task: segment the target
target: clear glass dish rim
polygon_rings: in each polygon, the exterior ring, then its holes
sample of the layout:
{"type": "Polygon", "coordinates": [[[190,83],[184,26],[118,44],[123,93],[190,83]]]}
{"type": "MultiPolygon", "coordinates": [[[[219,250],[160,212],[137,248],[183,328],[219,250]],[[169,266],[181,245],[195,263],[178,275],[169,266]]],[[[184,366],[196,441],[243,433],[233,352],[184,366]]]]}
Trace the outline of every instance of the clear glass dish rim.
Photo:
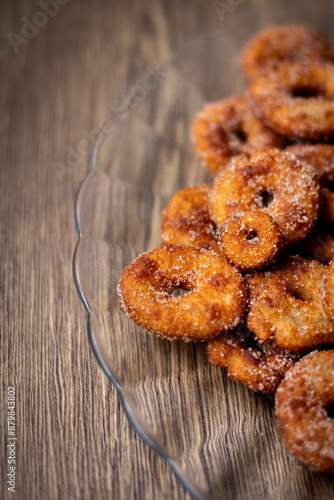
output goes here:
{"type": "MultiPolygon", "coordinates": [[[[94,334],[91,319],[92,310],[81,285],[79,265],[79,251],[82,241],[85,236],[81,219],[82,205],[85,200],[85,193],[95,172],[99,172],[96,168],[96,163],[100,145],[104,138],[106,122],[104,122],[97,133],[94,142],[89,160],[88,172],[78,187],[75,198],[74,207],[74,215],[75,223],[78,239],[74,250],[72,262],[72,269],[74,282],[77,293],[87,313],[87,333],[90,346],[100,366],[117,391],[122,405],[128,420],[135,431],[146,444],[169,465],[188,492],[197,500],[206,500],[206,497],[201,494],[182,471],[177,463],[168,456],[145,432],[138,422],[131,408],[127,403],[127,399],[121,384],[118,383],[112,372],[105,362],[102,354],[99,350],[94,340],[94,334]]],[[[203,38],[213,36],[219,34],[220,30],[213,30],[209,31],[204,31],[189,39],[176,50],[171,55],[164,63],[158,66],[163,69],[171,65],[180,52],[182,52],[186,47],[203,38]]],[[[131,115],[130,102],[131,104],[131,94],[143,75],[141,75],[134,82],[122,97],[121,110],[131,115]]],[[[267,395],[268,399],[273,403],[273,397],[267,395]]]]}
{"type": "MultiPolygon", "coordinates": [[[[86,311],[87,317],[87,333],[90,346],[102,370],[117,390],[122,405],[128,420],[135,431],[146,444],[169,465],[188,492],[197,500],[206,500],[206,498],[202,495],[181,470],[177,463],[173,460],[148,436],[140,425],[128,404],[122,388],[105,362],[94,340],[94,336],[91,321],[91,315],[92,311],[81,284],[79,265],[79,252],[82,241],[85,235],[81,219],[81,207],[85,199],[85,190],[89,185],[93,175],[96,171],[96,160],[100,145],[103,140],[105,121],[97,133],[92,148],[91,154],[89,160],[89,168],[88,172],[80,184],[77,190],[74,203],[74,218],[78,239],[73,253],[72,266],[73,277],[76,291],[86,311]]],[[[180,52],[195,41],[207,36],[213,36],[220,32],[217,30],[211,30],[202,32],[191,38],[178,49],[174,51],[168,59],[159,67],[163,69],[170,65],[180,52]]],[[[131,117],[130,105],[132,91],[140,80],[141,75],[125,93],[122,98],[121,109],[124,112],[128,112],[131,117]]]]}

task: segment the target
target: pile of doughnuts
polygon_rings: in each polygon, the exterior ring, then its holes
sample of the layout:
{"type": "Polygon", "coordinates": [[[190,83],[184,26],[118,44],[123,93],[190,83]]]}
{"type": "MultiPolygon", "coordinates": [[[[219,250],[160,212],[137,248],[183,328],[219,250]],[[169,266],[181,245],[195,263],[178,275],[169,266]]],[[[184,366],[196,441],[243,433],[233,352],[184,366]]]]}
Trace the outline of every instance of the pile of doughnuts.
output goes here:
{"type": "Polygon", "coordinates": [[[275,394],[276,414],[284,445],[301,462],[317,470],[334,473],[334,128],[334,52],[327,40],[312,29],[297,25],[285,25],[267,29],[256,36],[242,50],[240,62],[248,86],[245,94],[205,105],[196,116],[193,129],[194,147],[200,161],[212,175],[213,183],[186,188],[176,193],[164,209],[161,230],[162,244],[154,250],[139,255],[123,272],[118,288],[121,306],[126,314],[139,326],[163,338],[207,342],[208,362],[226,369],[230,377],[256,391],[275,394]]]}

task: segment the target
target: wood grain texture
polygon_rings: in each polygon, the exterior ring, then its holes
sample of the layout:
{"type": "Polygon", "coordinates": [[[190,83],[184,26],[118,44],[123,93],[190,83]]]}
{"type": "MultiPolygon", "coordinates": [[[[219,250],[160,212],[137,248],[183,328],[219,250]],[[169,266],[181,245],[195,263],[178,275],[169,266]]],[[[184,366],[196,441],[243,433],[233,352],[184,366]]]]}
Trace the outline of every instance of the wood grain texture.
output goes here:
{"type": "MultiPolygon", "coordinates": [[[[133,431],[127,420],[116,392],[99,367],[87,342],[85,312],[75,292],[72,275],[72,257],[77,238],[73,215],[75,192],[88,170],[88,152],[81,141],[93,135],[107,117],[112,102],[122,94],[147,65],[154,65],[164,60],[172,50],[194,34],[209,29],[221,29],[223,21],[232,29],[242,2],[222,21],[210,0],[109,1],[69,0],[42,28],[15,52],[8,38],[8,33],[22,34],[23,18],[31,19],[41,9],[37,1],[19,0],[15,2],[5,0],[1,6],[0,144],[1,156],[0,179],[0,265],[1,311],[0,321],[2,394],[1,399],[1,499],[13,498],[7,488],[7,387],[16,387],[16,499],[49,499],[191,499],[189,495],[163,460],[150,450],[133,431]],[[62,165],[67,161],[68,168],[56,168],[54,162],[62,165]]],[[[320,27],[325,34],[330,33],[334,16],[333,2],[294,2],[288,6],[284,0],[270,2],[278,8],[277,21],[286,20],[290,12],[297,20],[299,11],[307,8],[310,23],[320,27]]],[[[264,0],[253,0],[254,15],[249,22],[249,34],[261,24],[275,21],[264,17],[264,0]]],[[[321,477],[315,487],[306,483],[301,472],[299,479],[310,498],[321,486],[321,477]]],[[[323,489],[323,499],[332,498],[333,491],[327,484],[323,489]]]]}

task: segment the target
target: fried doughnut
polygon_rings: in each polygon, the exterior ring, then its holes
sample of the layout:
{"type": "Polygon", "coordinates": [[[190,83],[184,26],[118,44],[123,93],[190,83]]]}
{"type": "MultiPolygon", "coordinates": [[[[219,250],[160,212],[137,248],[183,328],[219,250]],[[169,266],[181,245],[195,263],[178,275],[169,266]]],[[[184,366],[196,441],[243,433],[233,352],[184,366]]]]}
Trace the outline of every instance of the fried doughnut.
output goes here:
{"type": "Polygon", "coordinates": [[[275,407],[278,424],[286,449],[303,463],[319,471],[334,473],[334,420],[333,416],[334,400],[334,350],[314,351],[297,362],[287,373],[277,390],[276,395],[275,407]]]}
{"type": "Polygon", "coordinates": [[[206,341],[237,325],[243,314],[246,303],[246,292],[243,279],[238,271],[224,259],[213,252],[203,249],[198,249],[189,245],[174,245],[168,244],[142,254],[126,267],[122,274],[118,289],[122,307],[125,313],[138,325],[159,336],[171,339],[182,339],[188,341],[206,341]],[[171,294],[176,288],[188,291],[184,296],[175,296],[171,294]]]}
{"type": "Polygon", "coordinates": [[[256,391],[270,393],[274,393],[288,369],[292,367],[299,358],[299,355],[279,348],[272,343],[260,341],[247,328],[240,325],[237,328],[209,342],[207,349],[210,363],[227,369],[228,376],[232,379],[256,391]]]}
{"type": "Polygon", "coordinates": [[[219,234],[219,242],[223,253],[229,262],[242,269],[249,270],[262,267],[274,261],[281,247],[282,238],[277,224],[273,218],[268,214],[257,211],[248,211],[234,214],[220,227],[219,234]]]}
{"type": "Polygon", "coordinates": [[[290,249],[290,253],[306,258],[317,260],[323,264],[328,264],[334,257],[334,225],[330,224],[318,219],[311,231],[307,234],[305,238],[294,247],[290,249]]]}
{"type": "Polygon", "coordinates": [[[286,148],[285,151],[292,153],[301,161],[305,161],[313,167],[319,180],[321,187],[321,204],[320,213],[328,222],[334,222],[334,193],[331,188],[334,182],[334,146],[327,144],[304,145],[298,144],[286,148]]]}
{"type": "Polygon", "coordinates": [[[260,121],[250,112],[248,104],[245,98],[241,96],[237,96],[220,101],[207,104],[195,119],[193,132],[196,152],[202,162],[213,175],[217,175],[220,171],[224,170],[230,159],[242,153],[249,153],[267,147],[275,147],[279,148],[283,147],[284,143],[283,139],[273,132],[260,121]]]}
{"type": "Polygon", "coordinates": [[[334,322],[334,260],[332,260],[328,268],[327,273],[324,280],[324,297],[326,310],[329,315],[332,319],[334,322]]]}
{"type": "Polygon", "coordinates": [[[334,134],[334,64],[315,64],[309,65],[297,63],[282,64],[282,65],[274,71],[254,81],[249,88],[249,97],[253,105],[254,112],[267,125],[276,132],[290,139],[314,140],[329,140],[334,134]]]}
{"type": "Polygon", "coordinates": [[[199,248],[204,248],[211,249],[219,253],[221,252],[215,233],[215,228],[210,216],[209,207],[209,194],[212,186],[204,185],[199,186],[186,188],[176,193],[165,208],[163,212],[162,221],[162,239],[163,243],[181,244],[190,244],[199,248]]]}
{"type": "Polygon", "coordinates": [[[264,341],[273,340],[280,348],[298,352],[306,351],[324,345],[334,345],[334,323],[326,311],[324,298],[322,296],[323,280],[328,268],[317,261],[309,261],[297,256],[287,256],[281,263],[269,271],[250,274],[246,279],[250,294],[249,311],[247,318],[247,326],[260,339],[264,341]]]}
{"type": "Polygon", "coordinates": [[[317,178],[321,179],[325,177],[331,180],[334,180],[334,147],[330,144],[295,144],[286,148],[285,151],[294,155],[299,161],[306,162],[314,168],[317,178]]]}
{"type": "Polygon", "coordinates": [[[212,218],[217,226],[224,224],[234,213],[243,212],[251,210],[258,211],[271,215],[276,222],[283,237],[284,244],[293,244],[302,239],[311,229],[317,217],[319,208],[319,184],[311,167],[298,161],[294,156],[283,151],[268,149],[248,155],[242,155],[231,162],[226,170],[216,177],[211,193],[210,202],[212,218]]]}
{"type": "Polygon", "coordinates": [[[270,71],[277,68],[283,63],[292,62],[315,63],[334,62],[334,53],[328,41],[314,30],[304,26],[291,24],[271,27],[259,33],[252,39],[248,43],[244,48],[241,54],[240,59],[241,67],[246,78],[249,82],[270,71]]]}

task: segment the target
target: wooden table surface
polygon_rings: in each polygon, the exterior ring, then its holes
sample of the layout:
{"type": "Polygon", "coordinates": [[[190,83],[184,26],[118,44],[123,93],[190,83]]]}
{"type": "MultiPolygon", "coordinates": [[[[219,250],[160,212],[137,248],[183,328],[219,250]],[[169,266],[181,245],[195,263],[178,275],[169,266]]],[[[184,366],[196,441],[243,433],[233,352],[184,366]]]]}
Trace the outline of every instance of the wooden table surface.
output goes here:
{"type": "Polygon", "coordinates": [[[74,288],[72,273],[72,257],[77,238],[73,214],[75,192],[88,170],[88,151],[82,147],[82,140],[93,135],[103,122],[111,102],[122,94],[147,65],[154,65],[166,59],[169,53],[192,35],[210,29],[221,29],[235,18],[246,3],[253,4],[254,11],[248,22],[254,27],[288,20],[290,13],[298,21],[298,13],[308,9],[309,22],[326,34],[331,33],[334,17],[333,1],[309,2],[269,1],[281,7],[281,16],[266,18],[263,10],[264,0],[225,1],[231,8],[223,13],[223,2],[200,0],[52,0],[39,2],[32,0],[4,0],[1,4],[0,142],[1,146],[0,253],[1,313],[0,319],[2,356],[1,361],[2,392],[1,473],[1,498],[15,498],[8,490],[9,457],[8,396],[15,390],[15,494],[20,499],[191,499],[169,467],[133,431],[127,420],[116,391],[101,370],[89,346],[86,331],[86,314],[74,288]]]}

